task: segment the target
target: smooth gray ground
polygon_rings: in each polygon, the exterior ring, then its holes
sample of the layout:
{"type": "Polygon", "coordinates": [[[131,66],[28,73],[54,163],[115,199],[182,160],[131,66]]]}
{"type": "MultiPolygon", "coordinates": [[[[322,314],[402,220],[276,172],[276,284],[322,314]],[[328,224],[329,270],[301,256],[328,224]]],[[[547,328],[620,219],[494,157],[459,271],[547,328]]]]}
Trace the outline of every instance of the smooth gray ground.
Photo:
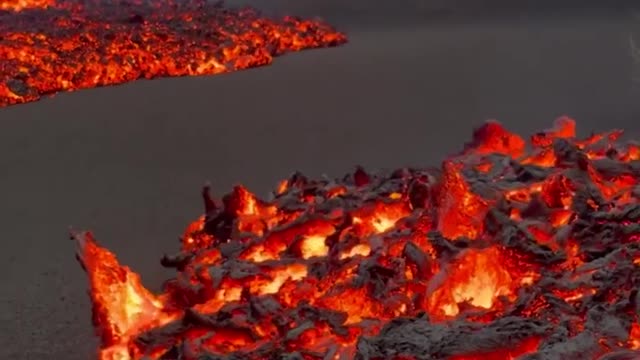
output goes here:
{"type": "Polygon", "coordinates": [[[558,114],[574,115],[583,131],[626,128],[634,138],[639,138],[640,90],[632,81],[633,67],[627,38],[633,26],[629,18],[610,14],[577,18],[557,15],[550,19],[534,18],[450,21],[435,18],[432,23],[378,26],[370,17],[359,22],[336,17],[337,23],[350,31],[351,43],[341,48],[306,52],[279,58],[273,66],[223,76],[148,81],[57,96],[44,101],[0,110],[0,334],[0,359],[91,359],[96,344],[92,335],[85,277],[74,259],[74,244],[66,239],[67,225],[90,229],[127,264],[142,273],[146,284],[155,289],[168,274],[157,264],[162,253],[177,249],[177,235],[202,210],[198,193],[204,181],[211,180],[216,191],[227,191],[233,183],[243,183],[263,195],[279,180],[297,169],[316,175],[323,173],[337,176],[357,164],[375,167],[433,164],[468,140],[472,127],[489,118],[497,118],[514,130],[527,133],[547,127],[558,114]]]}

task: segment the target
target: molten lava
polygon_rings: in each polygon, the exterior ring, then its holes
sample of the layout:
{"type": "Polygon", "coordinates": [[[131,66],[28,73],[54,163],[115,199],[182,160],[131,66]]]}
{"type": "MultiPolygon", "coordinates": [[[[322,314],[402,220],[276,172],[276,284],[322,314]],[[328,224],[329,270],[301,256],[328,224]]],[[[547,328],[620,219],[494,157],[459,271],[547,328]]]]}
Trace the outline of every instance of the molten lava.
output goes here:
{"type": "Polygon", "coordinates": [[[361,168],[339,180],[312,180],[298,173],[279,184],[271,201],[261,200],[239,185],[221,199],[214,199],[204,190],[205,214],[187,227],[179,254],[163,258],[162,265],[175,268],[178,275],[165,283],[162,294],[154,294],[144,288],[138,275],[119,263],[114,255],[97,244],[90,233],[75,233],[80,261],[89,276],[95,326],[101,338],[100,360],[155,359],[440,359],[466,360],[549,359],[632,359],[640,347],[640,145],[619,143],[620,130],[577,140],[574,120],[561,118],[554,129],[535,134],[529,143],[492,121],[480,128],[462,152],[446,160],[440,169],[403,169],[374,175],[361,168]]]}
{"type": "Polygon", "coordinates": [[[123,83],[142,78],[216,74],[269,64],[274,57],[290,51],[338,45],[346,42],[346,37],[323,22],[287,17],[281,20],[268,19],[251,9],[224,9],[221,3],[204,0],[171,0],[165,1],[127,0],[120,2],[104,0],[0,0],[0,107],[37,100],[43,96],[60,92],[123,83]]]}

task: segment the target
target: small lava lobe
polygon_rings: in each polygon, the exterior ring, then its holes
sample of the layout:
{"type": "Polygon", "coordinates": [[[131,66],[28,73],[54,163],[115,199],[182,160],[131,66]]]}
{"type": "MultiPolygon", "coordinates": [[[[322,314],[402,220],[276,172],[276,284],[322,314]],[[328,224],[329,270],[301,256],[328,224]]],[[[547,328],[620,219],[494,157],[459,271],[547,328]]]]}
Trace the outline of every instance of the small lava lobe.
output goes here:
{"type": "Polygon", "coordinates": [[[308,20],[289,17],[278,19],[269,18],[250,8],[235,9],[201,0],[173,0],[163,1],[129,0],[116,3],[106,0],[0,0],[0,101],[0,107],[33,101],[58,92],[118,84],[141,79],[171,76],[211,75],[271,64],[274,57],[290,52],[313,48],[336,46],[347,42],[346,36],[321,20],[308,20]],[[27,77],[18,77],[25,69],[32,69],[27,77]]]}

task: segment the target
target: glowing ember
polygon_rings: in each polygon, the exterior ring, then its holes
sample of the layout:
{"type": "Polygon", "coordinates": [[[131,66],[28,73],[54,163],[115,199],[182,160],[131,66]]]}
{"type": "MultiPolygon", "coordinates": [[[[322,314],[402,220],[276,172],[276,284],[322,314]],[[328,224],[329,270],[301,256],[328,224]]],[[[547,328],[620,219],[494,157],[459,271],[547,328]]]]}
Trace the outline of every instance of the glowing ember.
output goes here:
{"type": "Polygon", "coordinates": [[[346,37],[324,23],[288,17],[277,21],[262,17],[252,9],[234,10],[223,8],[221,3],[204,0],[178,0],[158,1],[132,0],[121,2],[102,0],[79,1],[75,0],[0,0],[0,107],[37,100],[46,94],[122,83],[138,79],[167,76],[210,75],[269,64],[274,57],[289,51],[338,45],[346,42],[346,37]]]}
{"type": "Polygon", "coordinates": [[[369,174],[361,168],[340,180],[311,180],[298,173],[279,184],[272,201],[262,201],[240,185],[219,201],[204,191],[205,214],[187,228],[179,255],[163,258],[162,265],[177,268],[177,276],[165,284],[164,293],[156,295],[143,288],[137,275],[118,263],[114,255],[97,245],[89,233],[74,233],[79,245],[78,257],[89,275],[95,325],[102,339],[100,360],[153,359],[492,359],[632,359],[640,347],[640,294],[640,166],[638,145],[618,143],[619,131],[593,136],[585,140],[575,139],[575,121],[562,117],[554,129],[533,135],[530,145],[495,122],[483,126],[460,154],[446,160],[441,169],[402,169],[386,174],[369,174]]]}

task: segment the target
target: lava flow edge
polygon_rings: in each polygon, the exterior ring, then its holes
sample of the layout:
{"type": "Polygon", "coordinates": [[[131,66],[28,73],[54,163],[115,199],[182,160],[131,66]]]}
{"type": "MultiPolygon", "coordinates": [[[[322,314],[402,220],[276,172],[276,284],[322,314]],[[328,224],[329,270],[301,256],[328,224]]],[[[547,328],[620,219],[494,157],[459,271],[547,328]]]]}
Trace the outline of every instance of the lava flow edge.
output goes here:
{"type": "Polygon", "coordinates": [[[101,341],[100,360],[163,359],[234,358],[261,359],[287,355],[303,359],[416,359],[425,354],[445,359],[532,359],[577,356],[598,360],[614,353],[632,357],[640,346],[640,328],[636,312],[640,266],[640,145],[632,143],[622,144],[617,130],[576,140],[574,120],[563,116],[552,129],[532,135],[529,142],[491,121],[474,132],[473,140],[438,169],[399,169],[388,173],[372,174],[361,168],[341,179],[309,179],[298,172],[279,184],[270,201],[262,200],[240,185],[219,200],[204,190],[205,214],[186,228],[179,254],[162,258],[162,265],[177,269],[176,277],[166,282],[160,295],[146,290],[137,274],[122,264],[87,232],[72,233],[78,245],[77,257],[89,277],[94,324],[101,341]]]}
{"type": "Polygon", "coordinates": [[[140,79],[221,74],[270,64],[275,57],[286,53],[308,49],[337,46],[347,42],[347,36],[323,21],[286,16],[280,20],[264,16],[256,9],[248,7],[238,9],[224,6],[223,2],[188,0],[153,2],[134,0],[123,2],[114,7],[111,2],[100,0],[85,1],[63,0],[1,0],[0,8],[0,107],[32,102],[62,92],[120,84],[140,79]]]}

